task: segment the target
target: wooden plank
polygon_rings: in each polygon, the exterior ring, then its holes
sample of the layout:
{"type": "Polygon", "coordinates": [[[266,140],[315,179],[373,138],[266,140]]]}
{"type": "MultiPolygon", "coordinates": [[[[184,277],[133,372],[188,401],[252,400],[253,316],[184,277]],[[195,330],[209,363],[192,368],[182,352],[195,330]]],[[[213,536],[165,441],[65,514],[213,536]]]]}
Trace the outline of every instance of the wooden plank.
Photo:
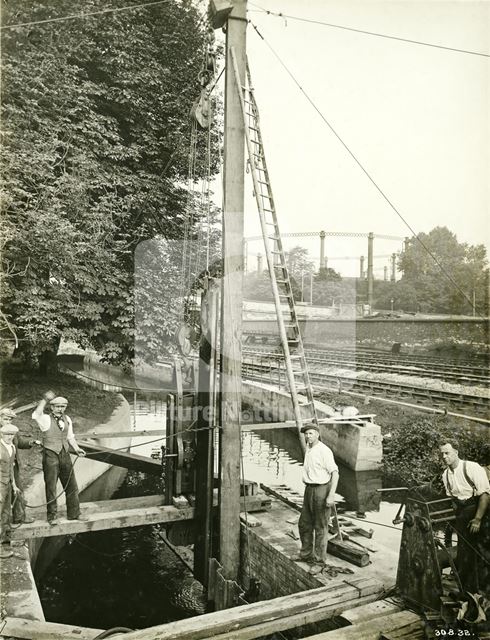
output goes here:
{"type": "MultiPolygon", "coordinates": [[[[285,631],[309,624],[328,620],[337,616],[343,610],[343,605],[341,604],[334,608],[319,609],[313,612],[308,612],[306,618],[304,613],[300,613],[290,616],[286,615],[277,620],[272,623],[266,622],[235,631],[207,638],[204,640],[253,640],[272,633],[274,638],[277,632],[285,631]]],[[[374,594],[372,595],[363,597],[356,601],[362,604],[373,601],[378,596],[374,594]]]]}
{"type": "MultiPolygon", "coordinates": [[[[88,502],[83,502],[81,506],[83,513],[90,512],[103,512],[120,511],[137,507],[141,508],[146,507],[161,506],[165,504],[165,495],[156,494],[158,495],[144,496],[133,498],[126,498],[88,502]]],[[[44,506],[39,508],[29,509],[29,516],[33,517],[37,520],[45,520],[46,516],[46,510],[44,506]]],[[[66,517],[64,511],[62,517],[66,517]]]]}
{"type": "Polygon", "coordinates": [[[357,607],[345,611],[341,614],[340,619],[348,624],[352,625],[382,616],[396,613],[402,610],[402,607],[393,603],[383,600],[379,600],[359,607],[357,607]]]}
{"type": "Polygon", "coordinates": [[[388,631],[384,631],[379,635],[379,640],[425,640],[427,637],[424,630],[424,623],[420,620],[404,625],[388,631]]]}
{"type": "MultiPolygon", "coordinates": [[[[169,523],[194,519],[194,507],[177,508],[167,505],[149,505],[141,506],[142,497],[124,499],[126,508],[113,510],[110,501],[101,501],[112,509],[108,511],[102,511],[98,503],[81,503],[81,513],[88,521],[60,519],[56,525],[50,525],[44,520],[38,520],[29,524],[24,524],[12,531],[12,540],[21,540],[65,535],[116,528],[123,528],[161,523],[169,523]]],[[[241,497],[240,504],[249,512],[261,511],[270,509],[270,499],[263,495],[241,497]]],[[[217,494],[214,499],[216,511],[217,505],[217,494]]],[[[150,502],[160,498],[150,497],[150,502]]]]}
{"type": "Polygon", "coordinates": [[[161,475],[162,471],[162,465],[160,461],[148,457],[103,447],[90,442],[77,439],[79,444],[89,455],[90,459],[129,469],[129,470],[138,471],[155,475],[161,475]]]}
{"type": "MultiPolygon", "coordinates": [[[[70,638],[75,638],[78,640],[92,640],[102,633],[103,630],[48,622],[11,617],[6,617],[3,621],[1,629],[1,638],[14,638],[22,640],[66,640],[70,638]]],[[[123,637],[121,634],[116,637],[123,637]]]]}
{"type": "Polygon", "coordinates": [[[166,429],[156,429],[154,430],[142,430],[126,431],[102,432],[94,430],[85,431],[82,435],[85,437],[93,438],[97,440],[109,438],[121,438],[126,437],[130,438],[143,437],[151,437],[162,436],[158,439],[164,439],[167,433],[166,429]]]}
{"type": "Polygon", "coordinates": [[[277,629],[284,629],[336,615],[362,597],[375,597],[384,590],[382,583],[374,579],[358,579],[348,584],[344,582],[331,586],[322,587],[277,598],[223,610],[188,619],[136,631],[125,634],[125,640],[146,640],[150,637],[154,640],[199,640],[220,638],[227,633],[229,638],[252,638],[271,633],[277,629]],[[257,635],[238,635],[239,631],[255,627],[252,632],[257,635]]]}
{"type": "MultiPolygon", "coordinates": [[[[379,640],[385,633],[390,634],[397,629],[409,629],[412,631],[418,628],[420,629],[422,624],[420,617],[416,614],[410,611],[402,611],[372,619],[350,626],[306,637],[308,638],[304,640],[379,640]]],[[[407,640],[416,640],[418,635],[407,636],[407,640]]]]}
{"type": "Polygon", "coordinates": [[[284,422],[256,423],[250,424],[244,424],[240,427],[242,431],[254,431],[269,430],[291,428],[297,427],[294,421],[286,421],[284,422]]]}

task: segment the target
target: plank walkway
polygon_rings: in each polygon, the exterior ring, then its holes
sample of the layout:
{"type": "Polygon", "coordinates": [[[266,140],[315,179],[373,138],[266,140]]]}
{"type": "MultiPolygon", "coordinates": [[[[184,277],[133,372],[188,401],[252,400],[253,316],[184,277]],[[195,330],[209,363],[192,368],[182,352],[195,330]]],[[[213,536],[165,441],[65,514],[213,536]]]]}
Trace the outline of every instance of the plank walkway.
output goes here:
{"type": "MultiPolygon", "coordinates": [[[[45,514],[35,509],[33,514],[36,519],[33,523],[22,525],[12,530],[12,540],[22,540],[75,534],[106,529],[115,529],[162,523],[170,523],[179,521],[192,520],[194,516],[194,508],[187,503],[186,506],[179,507],[164,505],[164,495],[140,497],[81,503],[81,512],[87,521],[69,520],[62,513],[56,525],[49,525],[45,519],[45,514]]],[[[263,494],[245,496],[241,498],[247,512],[253,512],[265,510],[270,508],[271,500],[263,494]]],[[[215,507],[217,504],[217,494],[215,493],[215,507]]]]}

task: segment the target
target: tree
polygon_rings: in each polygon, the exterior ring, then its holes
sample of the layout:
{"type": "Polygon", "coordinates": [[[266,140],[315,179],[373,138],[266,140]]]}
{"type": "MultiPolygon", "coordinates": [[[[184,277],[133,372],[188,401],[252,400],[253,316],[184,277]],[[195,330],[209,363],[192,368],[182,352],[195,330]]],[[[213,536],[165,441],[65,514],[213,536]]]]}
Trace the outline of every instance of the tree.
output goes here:
{"type": "Polygon", "coordinates": [[[329,282],[339,282],[343,279],[339,272],[336,271],[332,268],[328,267],[326,268],[321,268],[317,274],[316,273],[315,280],[318,282],[326,281],[329,282]]]}
{"type": "MultiPolygon", "coordinates": [[[[409,292],[411,297],[410,304],[417,307],[417,310],[435,313],[451,313],[472,314],[473,296],[477,312],[488,314],[488,288],[489,274],[486,250],[482,244],[474,246],[458,242],[456,236],[445,227],[436,227],[427,234],[422,233],[409,241],[407,250],[400,255],[398,267],[404,273],[396,288],[398,293],[402,293],[401,298],[409,292]],[[405,286],[405,292],[400,291],[405,286]]],[[[402,306],[408,304],[401,302],[402,306]]]]}
{"type": "MultiPolygon", "coordinates": [[[[159,234],[168,239],[182,237],[187,214],[196,204],[184,185],[187,179],[190,138],[190,107],[200,93],[199,76],[208,40],[200,15],[190,1],[182,0],[139,9],[38,24],[3,31],[3,176],[2,261],[3,265],[2,292],[4,318],[19,339],[19,351],[28,357],[55,350],[63,334],[86,346],[93,346],[110,362],[130,362],[134,352],[134,254],[138,244],[159,234]]],[[[73,15],[73,4],[67,0],[39,0],[27,3],[17,0],[4,5],[3,25],[34,22],[73,15]]],[[[86,0],[77,6],[77,11],[88,13],[111,7],[107,0],[86,0]]],[[[216,172],[218,135],[213,131],[210,172],[216,172]]],[[[194,173],[197,178],[208,173],[206,162],[197,153],[194,173]]],[[[188,228],[189,234],[198,237],[199,210],[188,228]]],[[[203,151],[207,134],[198,134],[197,149],[203,151]]]]}

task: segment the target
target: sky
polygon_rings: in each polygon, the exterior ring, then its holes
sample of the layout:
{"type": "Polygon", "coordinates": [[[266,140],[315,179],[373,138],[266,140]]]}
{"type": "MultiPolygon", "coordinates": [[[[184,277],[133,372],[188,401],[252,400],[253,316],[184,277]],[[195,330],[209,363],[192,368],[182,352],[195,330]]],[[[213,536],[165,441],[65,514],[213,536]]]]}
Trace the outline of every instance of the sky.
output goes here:
{"type": "MultiPolygon", "coordinates": [[[[413,234],[383,198],[302,93],[268,47],[272,47],[313,103],[416,233],[429,231],[436,226],[447,226],[462,243],[485,244],[490,255],[490,57],[424,46],[266,14],[262,9],[313,20],[490,55],[490,2],[429,0],[258,0],[248,3],[248,17],[266,40],[261,40],[249,24],[247,32],[247,49],[260,115],[266,156],[282,233],[321,231],[373,233],[405,237],[413,234]]],[[[359,255],[367,255],[367,239],[326,238],[327,264],[347,276],[359,273],[359,255]]],[[[374,239],[375,276],[382,278],[391,253],[401,250],[402,242],[374,239]]],[[[246,183],[245,236],[261,234],[250,179],[246,183]]],[[[298,245],[304,246],[315,260],[320,256],[319,238],[286,238],[285,249],[298,245]]],[[[260,241],[249,243],[248,270],[255,268],[257,252],[264,252],[260,241]]]]}

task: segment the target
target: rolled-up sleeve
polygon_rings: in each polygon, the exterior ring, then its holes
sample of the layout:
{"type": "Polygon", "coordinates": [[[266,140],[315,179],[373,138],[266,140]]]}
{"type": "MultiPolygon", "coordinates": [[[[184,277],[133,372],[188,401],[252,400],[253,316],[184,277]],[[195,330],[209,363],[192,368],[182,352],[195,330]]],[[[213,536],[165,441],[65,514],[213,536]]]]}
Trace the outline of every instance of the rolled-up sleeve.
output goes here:
{"type": "Polygon", "coordinates": [[[44,413],[40,414],[38,412],[34,411],[31,417],[36,422],[42,432],[47,431],[50,427],[50,417],[49,415],[44,413]]]}
{"type": "Polygon", "coordinates": [[[490,494],[490,483],[486,472],[484,468],[480,465],[474,462],[467,462],[467,472],[470,478],[473,482],[475,486],[476,495],[480,496],[484,493],[490,494]]]}
{"type": "Polygon", "coordinates": [[[329,448],[325,448],[324,453],[324,461],[326,470],[331,474],[335,471],[339,472],[338,471],[338,467],[336,463],[332,452],[329,448]]]}

